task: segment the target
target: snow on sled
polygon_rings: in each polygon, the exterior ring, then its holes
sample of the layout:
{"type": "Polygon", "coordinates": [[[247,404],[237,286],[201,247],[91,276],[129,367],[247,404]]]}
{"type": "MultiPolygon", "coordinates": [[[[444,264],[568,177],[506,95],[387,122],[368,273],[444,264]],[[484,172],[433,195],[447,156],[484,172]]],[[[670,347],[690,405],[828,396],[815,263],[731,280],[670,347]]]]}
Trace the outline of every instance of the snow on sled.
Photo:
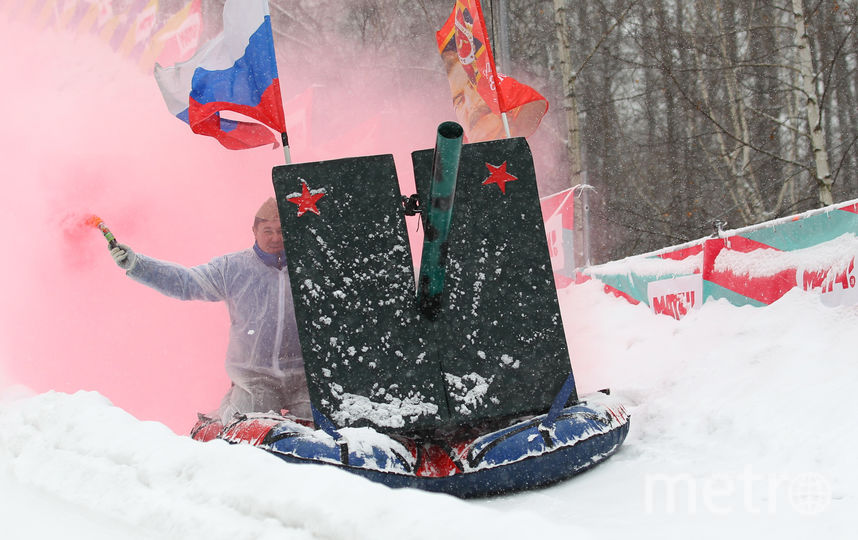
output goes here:
{"type": "Polygon", "coordinates": [[[479,497],[541,487],[562,481],[599,463],[614,453],[622,443],[629,429],[629,416],[621,403],[599,392],[574,405],[561,409],[552,422],[543,414],[519,421],[507,427],[461,440],[436,440],[392,434],[383,434],[371,428],[342,428],[331,434],[323,430],[315,430],[285,416],[256,413],[240,415],[223,430],[219,421],[209,418],[200,422],[191,435],[198,440],[208,440],[215,437],[234,443],[252,444],[292,463],[315,463],[333,465],[392,487],[410,487],[452,494],[464,498],[479,497]]]}
{"type": "Polygon", "coordinates": [[[604,393],[578,400],[554,283],[530,150],[523,137],[462,145],[462,126],[448,121],[439,127],[435,148],[412,153],[417,195],[402,197],[392,155],[371,156],[274,167],[273,174],[308,385],[317,431],[277,415],[245,415],[225,427],[203,418],[194,430],[195,438],[255,444],[288,461],[330,463],[394,487],[410,486],[468,497],[521,490],[562,480],[607,458],[620,447],[628,431],[629,416],[621,405],[604,393]],[[404,215],[420,213],[425,235],[416,287],[404,215]]]}

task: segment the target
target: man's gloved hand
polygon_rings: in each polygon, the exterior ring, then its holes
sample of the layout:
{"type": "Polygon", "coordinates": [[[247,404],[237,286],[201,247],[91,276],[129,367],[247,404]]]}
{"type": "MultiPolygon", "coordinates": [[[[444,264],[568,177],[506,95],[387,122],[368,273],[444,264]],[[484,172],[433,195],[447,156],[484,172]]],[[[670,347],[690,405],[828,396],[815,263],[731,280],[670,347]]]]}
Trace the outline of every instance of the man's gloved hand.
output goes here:
{"type": "Polygon", "coordinates": [[[136,259],[136,255],[128,245],[123,244],[119,244],[110,251],[111,255],[118,266],[127,270],[133,265],[136,259]]]}

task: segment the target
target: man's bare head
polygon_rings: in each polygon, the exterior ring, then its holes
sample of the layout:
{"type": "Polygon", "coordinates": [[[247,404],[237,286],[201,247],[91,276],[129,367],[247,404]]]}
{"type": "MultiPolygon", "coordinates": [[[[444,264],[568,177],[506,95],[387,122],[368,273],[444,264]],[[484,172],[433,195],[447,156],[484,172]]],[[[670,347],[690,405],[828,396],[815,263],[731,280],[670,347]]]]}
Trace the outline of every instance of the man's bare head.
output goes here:
{"type": "Polygon", "coordinates": [[[277,204],[274,198],[268,198],[263,204],[256,213],[252,230],[256,241],[262,251],[273,254],[280,253],[284,248],[282,237],[282,233],[277,204]]]}

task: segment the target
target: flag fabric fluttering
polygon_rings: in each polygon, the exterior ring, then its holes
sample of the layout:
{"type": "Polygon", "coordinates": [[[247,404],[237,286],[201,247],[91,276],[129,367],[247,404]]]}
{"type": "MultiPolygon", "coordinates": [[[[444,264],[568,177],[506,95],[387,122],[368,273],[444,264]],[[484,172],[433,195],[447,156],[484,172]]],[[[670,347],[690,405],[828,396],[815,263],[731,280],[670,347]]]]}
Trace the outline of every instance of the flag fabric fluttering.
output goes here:
{"type": "Polygon", "coordinates": [[[512,136],[529,136],[535,131],[548,109],[548,101],[533,89],[497,71],[490,47],[486,27],[479,0],[457,0],[452,12],[443,26],[436,34],[438,48],[444,62],[453,98],[457,119],[464,128],[469,143],[505,137],[502,114],[506,112],[512,136]]]}
{"type": "Polygon", "coordinates": [[[285,135],[286,129],[269,12],[267,0],[226,0],[223,11],[223,32],[199,48],[189,60],[170,67],[155,66],[155,77],[171,113],[190,125],[192,132],[213,137],[228,149],[246,149],[268,144],[277,145],[277,138],[265,126],[285,135]],[[221,111],[231,111],[248,117],[261,123],[238,121],[222,118],[221,111]]]}

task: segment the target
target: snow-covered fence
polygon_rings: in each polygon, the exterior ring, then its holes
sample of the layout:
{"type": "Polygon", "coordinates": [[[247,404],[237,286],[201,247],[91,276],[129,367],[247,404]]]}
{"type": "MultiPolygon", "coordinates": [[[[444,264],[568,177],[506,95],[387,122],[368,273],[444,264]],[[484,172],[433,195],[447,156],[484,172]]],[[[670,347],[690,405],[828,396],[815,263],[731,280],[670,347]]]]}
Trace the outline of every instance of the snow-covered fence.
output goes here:
{"type": "Polygon", "coordinates": [[[735,230],[721,231],[716,235],[656,251],[584,269],[577,280],[597,279],[604,284],[605,291],[622,297],[633,303],[645,303],[657,314],[666,314],[678,319],[705,302],[723,298],[735,305],[763,306],[773,302],[795,287],[818,292],[826,305],[858,304],[858,290],[856,286],[855,259],[858,254],[858,199],[735,230]]]}

